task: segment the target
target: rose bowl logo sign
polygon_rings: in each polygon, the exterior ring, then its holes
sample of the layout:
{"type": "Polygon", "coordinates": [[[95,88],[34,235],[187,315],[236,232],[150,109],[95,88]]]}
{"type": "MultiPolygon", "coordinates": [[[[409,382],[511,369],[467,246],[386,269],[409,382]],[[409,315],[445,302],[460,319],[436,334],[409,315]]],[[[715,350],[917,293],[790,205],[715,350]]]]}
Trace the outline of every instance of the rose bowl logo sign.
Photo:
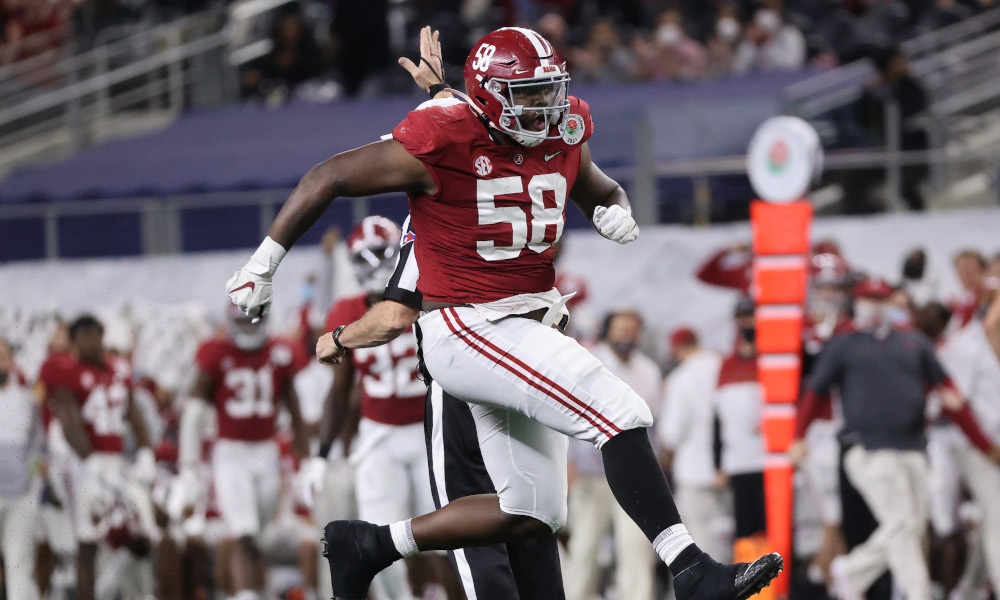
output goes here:
{"type": "Polygon", "coordinates": [[[789,155],[788,145],[784,139],[778,139],[774,141],[768,154],[768,165],[771,171],[777,173],[786,167],[788,163],[789,155]]]}
{"type": "Polygon", "coordinates": [[[782,116],[768,119],[755,132],[749,146],[747,156],[747,170],[753,189],[761,199],[773,202],[789,202],[800,199],[807,195],[813,182],[817,179],[822,167],[822,150],[818,134],[807,122],[795,117],[782,116]]]}

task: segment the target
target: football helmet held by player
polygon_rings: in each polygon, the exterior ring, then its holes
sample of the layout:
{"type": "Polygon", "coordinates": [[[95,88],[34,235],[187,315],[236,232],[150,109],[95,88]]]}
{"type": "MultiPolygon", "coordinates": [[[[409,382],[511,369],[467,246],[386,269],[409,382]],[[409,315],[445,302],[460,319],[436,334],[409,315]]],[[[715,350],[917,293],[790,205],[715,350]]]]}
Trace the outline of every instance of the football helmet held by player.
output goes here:
{"type": "Polygon", "coordinates": [[[379,216],[368,216],[354,228],[347,239],[347,245],[358,282],[369,293],[380,294],[385,288],[393,272],[399,251],[399,246],[402,234],[399,226],[389,219],[379,216]]]}
{"type": "Polygon", "coordinates": [[[228,318],[229,333],[235,346],[245,352],[253,352],[260,349],[267,341],[267,322],[266,315],[260,318],[254,319],[248,316],[244,312],[234,305],[230,305],[227,312],[228,318]]]}

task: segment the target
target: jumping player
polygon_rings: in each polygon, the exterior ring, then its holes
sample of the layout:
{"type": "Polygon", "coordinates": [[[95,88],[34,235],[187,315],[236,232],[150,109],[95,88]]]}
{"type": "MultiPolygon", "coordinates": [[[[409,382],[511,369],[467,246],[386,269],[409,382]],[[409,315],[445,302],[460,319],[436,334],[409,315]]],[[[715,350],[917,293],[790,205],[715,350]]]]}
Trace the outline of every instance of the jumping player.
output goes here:
{"type": "Polygon", "coordinates": [[[228,538],[234,541],[228,564],[237,600],[255,600],[264,584],[260,563],[261,555],[257,539],[265,524],[275,516],[278,506],[281,484],[279,450],[276,440],[276,420],[281,403],[288,409],[293,431],[293,449],[300,458],[308,455],[307,441],[293,383],[293,375],[305,365],[307,359],[299,346],[268,338],[264,322],[252,324],[248,318],[238,313],[230,318],[230,339],[212,339],[197,350],[196,360],[199,370],[190,399],[185,404],[180,425],[180,479],[193,496],[199,488],[202,421],[205,409],[212,405],[217,416],[218,438],[213,449],[212,463],[216,497],[228,538]]]}
{"type": "MultiPolygon", "coordinates": [[[[587,142],[593,130],[587,103],[567,95],[568,73],[546,40],[528,29],[506,28],[490,33],[474,45],[464,69],[467,103],[412,112],[393,132],[392,138],[335,156],[310,170],[281,210],[262,245],[226,285],[232,300],[252,318],[265,314],[272,298],[271,279],[285,253],[335,198],[404,190],[409,194],[423,302],[418,331],[427,372],[442,389],[468,403],[475,419],[484,460],[499,493],[463,497],[426,516],[381,527],[363,522],[332,521],[324,531],[335,597],[347,599],[365,598],[374,575],[400,558],[429,550],[448,550],[522,539],[560,529],[566,519],[566,440],[560,433],[592,442],[602,451],[610,487],[627,513],[634,519],[674,574],[678,598],[746,598],[768,585],[781,569],[781,556],[770,554],[749,565],[719,565],[694,545],[681,521],[645,431],[653,422],[645,402],[580,345],[551,326],[565,319],[565,299],[554,289],[551,244],[560,237],[568,194],[603,236],[618,243],[632,242],[639,235],[624,190],[592,163],[587,142]]],[[[327,336],[337,346],[341,329],[327,336]]]]}

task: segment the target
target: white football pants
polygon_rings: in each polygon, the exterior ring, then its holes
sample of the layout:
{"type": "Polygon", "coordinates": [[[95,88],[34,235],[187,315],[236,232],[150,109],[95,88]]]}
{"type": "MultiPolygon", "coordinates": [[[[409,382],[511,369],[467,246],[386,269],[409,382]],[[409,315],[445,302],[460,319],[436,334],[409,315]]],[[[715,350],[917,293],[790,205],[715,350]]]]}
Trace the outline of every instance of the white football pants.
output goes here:
{"type": "Polygon", "coordinates": [[[484,461],[500,498],[500,506],[506,513],[534,517],[557,531],[566,524],[567,510],[567,435],[592,443],[598,448],[623,430],[650,427],[653,418],[645,401],[575,340],[534,320],[513,316],[493,322],[483,319],[475,308],[460,307],[431,311],[418,320],[421,331],[423,360],[431,376],[446,392],[471,404],[484,461]]]}

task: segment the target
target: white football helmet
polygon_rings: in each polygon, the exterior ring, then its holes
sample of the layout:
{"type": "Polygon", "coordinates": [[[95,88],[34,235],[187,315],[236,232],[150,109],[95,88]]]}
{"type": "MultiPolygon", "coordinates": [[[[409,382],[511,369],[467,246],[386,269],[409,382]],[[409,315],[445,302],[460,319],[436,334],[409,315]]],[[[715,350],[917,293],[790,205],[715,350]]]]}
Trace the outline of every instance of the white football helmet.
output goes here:
{"type": "Polygon", "coordinates": [[[368,216],[353,229],[347,240],[347,244],[351,258],[351,262],[360,285],[369,293],[381,293],[388,283],[394,269],[398,256],[402,230],[392,221],[382,216],[368,216]]]}

